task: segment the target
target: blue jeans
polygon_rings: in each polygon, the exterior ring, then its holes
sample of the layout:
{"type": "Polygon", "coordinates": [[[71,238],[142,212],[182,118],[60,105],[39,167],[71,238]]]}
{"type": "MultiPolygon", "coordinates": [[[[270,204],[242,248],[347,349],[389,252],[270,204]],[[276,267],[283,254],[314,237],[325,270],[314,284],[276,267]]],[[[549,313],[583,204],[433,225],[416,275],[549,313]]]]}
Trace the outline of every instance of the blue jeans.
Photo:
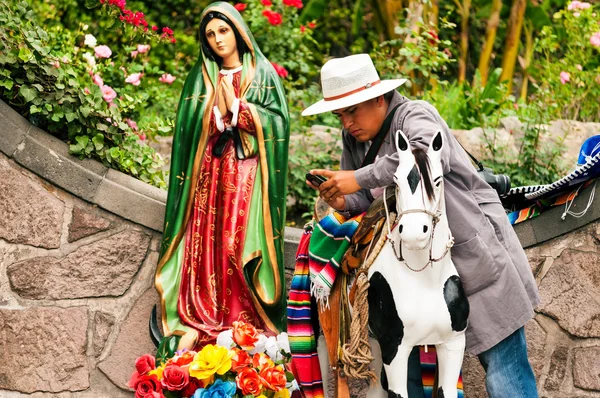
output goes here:
{"type": "Polygon", "coordinates": [[[538,396],[535,377],[527,356],[527,349],[524,328],[522,327],[493,347],[486,351],[478,355],[479,360],[486,372],[486,388],[490,398],[503,398],[507,397],[522,398],[537,398],[538,396]]]}

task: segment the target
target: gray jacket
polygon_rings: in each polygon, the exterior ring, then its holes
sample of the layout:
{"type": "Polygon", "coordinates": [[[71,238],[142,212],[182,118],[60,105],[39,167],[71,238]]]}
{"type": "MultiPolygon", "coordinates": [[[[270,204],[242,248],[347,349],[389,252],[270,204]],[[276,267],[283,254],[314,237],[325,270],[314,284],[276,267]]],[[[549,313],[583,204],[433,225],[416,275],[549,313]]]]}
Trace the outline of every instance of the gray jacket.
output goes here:
{"type": "Polygon", "coordinates": [[[471,308],[469,323],[466,333],[467,349],[471,354],[476,355],[491,348],[525,324],[534,314],[533,308],[540,302],[537,287],[526,256],[514,231],[507,218],[496,191],[487,184],[477,173],[468,156],[451,133],[447,125],[433,106],[424,101],[411,101],[395,92],[387,113],[397,104],[401,104],[395,114],[389,133],[380,147],[377,159],[370,165],[360,168],[366,153],[366,144],[357,141],[344,130],[341,166],[342,170],[356,170],[355,175],[362,190],[346,197],[346,211],[350,214],[356,214],[366,210],[373,199],[368,189],[393,185],[393,176],[398,164],[398,156],[394,142],[397,130],[402,130],[412,145],[426,150],[435,133],[441,129],[445,139],[442,163],[444,169],[446,210],[450,228],[455,240],[451,253],[452,259],[462,280],[471,308]]]}

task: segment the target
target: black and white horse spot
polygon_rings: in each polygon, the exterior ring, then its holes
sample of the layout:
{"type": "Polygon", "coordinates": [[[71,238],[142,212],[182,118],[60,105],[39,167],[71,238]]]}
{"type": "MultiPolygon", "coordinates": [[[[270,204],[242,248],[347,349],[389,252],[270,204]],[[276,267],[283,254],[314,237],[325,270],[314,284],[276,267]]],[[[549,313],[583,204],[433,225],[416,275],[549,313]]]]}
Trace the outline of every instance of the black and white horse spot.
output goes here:
{"type": "Polygon", "coordinates": [[[439,387],[437,393],[437,398],[444,398],[444,394],[443,389],[442,387],[439,387]]]}
{"type": "Polygon", "coordinates": [[[460,278],[454,274],[444,283],[444,297],[451,319],[452,330],[457,331],[463,331],[467,326],[469,313],[470,309],[468,300],[464,291],[460,278]]]}
{"type": "Polygon", "coordinates": [[[375,271],[369,280],[370,284],[368,292],[369,318],[369,326],[380,345],[382,354],[382,360],[384,364],[389,365],[395,357],[404,335],[404,327],[402,322],[398,315],[393,296],[390,286],[381,273],[375,271]]]}

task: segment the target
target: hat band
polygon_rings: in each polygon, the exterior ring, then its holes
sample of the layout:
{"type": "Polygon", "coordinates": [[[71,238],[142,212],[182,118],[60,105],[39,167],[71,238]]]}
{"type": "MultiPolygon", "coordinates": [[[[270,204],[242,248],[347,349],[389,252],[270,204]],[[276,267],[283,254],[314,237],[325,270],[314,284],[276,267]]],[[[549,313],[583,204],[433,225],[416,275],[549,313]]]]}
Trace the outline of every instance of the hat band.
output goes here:
{"type": "Polygon", "coordinates": [[[327,97],[323,99],[326,101],[331,101],[346,97],[369,88],[378,84],[382,81],[378,80],[372,83],[369,83],[363,87],[360,87],[354,90],[335,96],[327,97]]]}

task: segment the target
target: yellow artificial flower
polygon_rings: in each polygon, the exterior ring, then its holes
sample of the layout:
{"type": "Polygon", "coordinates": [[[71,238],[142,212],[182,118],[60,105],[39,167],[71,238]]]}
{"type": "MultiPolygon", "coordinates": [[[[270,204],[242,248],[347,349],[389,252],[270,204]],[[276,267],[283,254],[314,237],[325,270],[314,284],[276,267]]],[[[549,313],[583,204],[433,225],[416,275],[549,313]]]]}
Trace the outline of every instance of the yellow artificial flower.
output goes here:
{"type": "Polygon", "coordinates": [[[190,364],[189,369],[190,376],[203,380],[212,376],[216,373],[222,375],[231,369],[233,353],[225,347],[208,344],[202,348],[202,350],[195,355],[193,360],[190,364]]]}
{"type": "Polygon", "coordinates": [[[283,388],[283,389],[274,393],[273,398],[290,398],[290,393],[288,389],[287,388],[283,388]]]}
{"type": "Polygon", "coordinates": [[[161,380],[163,375],[164,365],[162,366],[160,366],[155,369],[147,373],[150,375],[156,375],[158,380],[161,380]]]}

